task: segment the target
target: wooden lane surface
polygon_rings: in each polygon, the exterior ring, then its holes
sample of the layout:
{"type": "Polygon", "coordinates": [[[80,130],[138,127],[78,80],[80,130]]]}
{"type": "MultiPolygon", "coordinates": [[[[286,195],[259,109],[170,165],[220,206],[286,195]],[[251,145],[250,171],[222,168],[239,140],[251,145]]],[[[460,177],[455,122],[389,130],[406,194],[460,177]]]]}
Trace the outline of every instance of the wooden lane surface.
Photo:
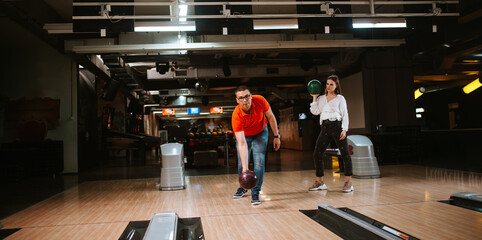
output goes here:
{"type": "MultiPolygon", "coordinates": [[[[384,212],[384,220],[400,213],[406,213],[408,221],[414,222],[410,215],[410,209],[402,206],[426,205],[429,203],[439,205],[438,200],[447,200],[453,192],[482,192],[482,175],[412,166],[385,166],[381,168],[383,178],[375,179],[353,179],[355,192],[346,194],[340,191],[343,184],[343,176],[326,171],[325,181],[328,186],[329,191],[309,192],[307,190],[314,180],[314,171],[299,171],[266,173],[261,196],[262,205],[254,207],[250,205],[250,196],[234,201],[232,197],[238,185],[236,175],[225,175],[186,177],[187,189],[180,191],[158,191],[156,187],[157,179],[148,179],[86,182],[79,185],[1,221],[5,228],[24,228],[6,239],[88,239],[117,239],[129,221],[149,220],[156,212],[175,211],[181,218],[201,217],[207,239],[225,239],[229,232],[220,231],[220,227],[240,231],[248,231],[252,228],[266,228],[262,234],[279,238],[294,239],[327,230],[316,224],[296,236],[283,233],[283,229],[304,229],[300,227],[311,221],[298,211],[301,209],[316,209],[316,202],[324,202],[335,207],[348,207],[388,224],[394,222],[405,226],[404,221],[399,221],[395,218],[388,222],[379,218],[377,213],[384,212]],[[60,238],[44,237],[48,231],[69,234],[76,231],[78,237],[60,238]]],[[[449,215],[456,224],[471,226],[482,223],[480,213],[466,210],[448,205],[451,212],[442,212],[449,215]]],[[[461,239],[472,239],[472,233],[460,232],[461,239]]],[[[472,232],[482,235],[481,228],[476,227],[472,232]]],[[[440,227],[444,233],[446,222],[441,221],[440,227]]],[[[440,220],[433,215],[434,221],[440,220]]],[[[414,228],[410,227],[409,235],[414,228]]],[[[431,221],[429,217],[423,221],[431,221]]]]}
{"type": "Polygon", "coordinates": [[[355,207],[351,207],[351,209],[377,220],[389,226],[411,235],[420,239],[481,239],[482,235],[482,213],[467,209],[462,208],[444,203],[431,201],[426,202],[398,204],[371,206],[355,207]]]}
{"type": "Polygon", "coordinates": [[[111,240],[118,239],[129,222],[121,222],[119,223],[98,223],[74,225],[47,226],[39,227],[32,227],[24,228],[5,239],[23,239],[27,240],[31,239],[40,240],[49,240],[58,239],[67,240],[74,239],[111,240]]]}
{"type": "Polygon", "coordinates": [[[286,212],[257,213],[238,215],[216,216],[209,216],[202,218],[203,230],[207,239],[234,239],[232,240],[258,239],[342,239],[328,230],[298,211],[288,211],[286,212]]]}

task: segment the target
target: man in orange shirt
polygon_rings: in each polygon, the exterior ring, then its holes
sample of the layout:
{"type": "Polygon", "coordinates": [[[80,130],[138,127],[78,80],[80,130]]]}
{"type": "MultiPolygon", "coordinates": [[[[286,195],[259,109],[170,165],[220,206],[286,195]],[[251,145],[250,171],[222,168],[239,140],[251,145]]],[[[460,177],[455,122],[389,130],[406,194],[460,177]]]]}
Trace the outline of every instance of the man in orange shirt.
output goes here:
{"type": "MultiPolygon", "coordinates": [[[[258,184],[251,191],[252,198],[251,202],[253,206],[261,203],[259,199],[259,194],[262,185],[265,168],[265,156],[268,140],[268,132],[267,123],[269,122],[275,138],[273,139],[274,149],[277,151],[280,147],[280,136],[278,131],[277,122],[268,102],[263,96],[257,95],[252,95],[246,86],[241,86],[236,89],[235,93],[238,105],[235,109],[232,115],[232,126],[235,133],[237,143],[238,163],[238,175],[248,170],[249,161],[251,150],[253,154],[254,171],[258,177],[258,184]]],[[[240,198],[247,194],[247,190],[239,187],[233,198],[240,198]]]]}

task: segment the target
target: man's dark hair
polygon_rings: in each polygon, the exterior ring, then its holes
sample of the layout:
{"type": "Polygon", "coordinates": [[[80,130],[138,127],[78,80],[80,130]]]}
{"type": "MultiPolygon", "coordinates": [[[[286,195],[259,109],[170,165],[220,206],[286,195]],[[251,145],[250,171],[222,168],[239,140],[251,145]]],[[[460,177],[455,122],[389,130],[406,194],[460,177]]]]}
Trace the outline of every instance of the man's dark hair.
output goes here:
{"type": "Polygon", "coordinates": [[[242,85],[238,87],[237,87],[235,91],[235,94],[240,91],[242,91],[247,90],[251,92],[247,86],[246,85],[242,85]]]}

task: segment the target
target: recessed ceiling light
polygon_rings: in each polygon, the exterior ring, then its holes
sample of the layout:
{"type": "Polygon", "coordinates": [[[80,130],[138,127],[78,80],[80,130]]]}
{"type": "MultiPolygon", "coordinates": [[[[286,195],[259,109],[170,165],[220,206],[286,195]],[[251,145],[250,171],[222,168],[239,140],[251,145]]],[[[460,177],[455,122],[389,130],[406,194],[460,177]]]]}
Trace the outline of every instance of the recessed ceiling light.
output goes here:
{"type": "Polygon", "coordinates": [[[271,30],[290,29],[298,29],[298,19],[254,19],[253,22],[253,29],[256,30],[271,30]]]}
{"type": "Polygon", "coordinates": [[[406,28],[406,22],[404,18],[354,18],[353,21],[353,28],[406,28]]]}
{"type": "Polygon", "coordinates": [[[135,22],[135,27],[134,31],[137,32],[177,32],[192,31],[196,31],[196,26],[194,21],[171,22],[165,21],[159,21],[155,22],[149,21],[151,22],[135,22]]]}

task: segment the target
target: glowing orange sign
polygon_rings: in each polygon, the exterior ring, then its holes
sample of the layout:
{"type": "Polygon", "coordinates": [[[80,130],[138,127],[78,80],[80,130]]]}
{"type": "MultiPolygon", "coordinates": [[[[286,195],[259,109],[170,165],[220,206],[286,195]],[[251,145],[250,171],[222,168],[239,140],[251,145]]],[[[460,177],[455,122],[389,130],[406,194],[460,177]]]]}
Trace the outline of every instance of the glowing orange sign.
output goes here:
{"type": "Polygon", "coordinates": [[[175,114],[175,110],[173,109],[163,109],[162,111],[162,115],[173,115],[175,114]]]}
{"type": "Polygon", "coordinates": [[[218,114],[223,113],[223,108],[221,107],[214,107],[210,108],[210,113],[214,114],[218,114]]]}

